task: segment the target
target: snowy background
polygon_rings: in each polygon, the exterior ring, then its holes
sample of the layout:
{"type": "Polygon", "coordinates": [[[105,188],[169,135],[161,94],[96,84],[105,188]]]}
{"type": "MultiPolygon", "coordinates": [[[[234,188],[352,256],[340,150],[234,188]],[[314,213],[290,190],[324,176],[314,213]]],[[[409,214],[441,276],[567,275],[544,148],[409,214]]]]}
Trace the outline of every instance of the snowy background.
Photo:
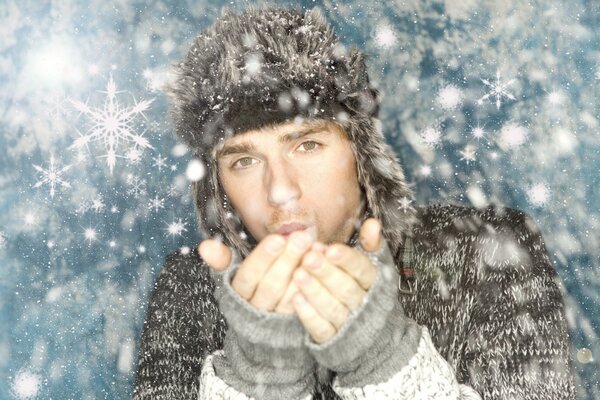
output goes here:
{"type": "MultiPolygon", "coordinates": [[[[1,0],[0,9],[0,399],[125,399],[131,396],[141,329],[150,292],[165,255],[177,248],[195,245],[200,239],[188,190],[189,153],[173,139],[163,88],[171,64],[178,60],[198,31],[213,23],[223,5],[242,10],[243,2],[208,1],[1,0]]],[[[441,202],[480,206],[492,201],[527,211],[541,227],[550,254],[563,281],[580,399],[600,399],[600,188],[600,4],[597,0],[508,2],[465,0],[347,1],[340,4],[328,0],[303,4],[321,6],[345,44],[356,44],[370,55],[369,67],[374,84],[383,93],[381,116],[389,143],[393,145],[422,204],[441,202]]]]}

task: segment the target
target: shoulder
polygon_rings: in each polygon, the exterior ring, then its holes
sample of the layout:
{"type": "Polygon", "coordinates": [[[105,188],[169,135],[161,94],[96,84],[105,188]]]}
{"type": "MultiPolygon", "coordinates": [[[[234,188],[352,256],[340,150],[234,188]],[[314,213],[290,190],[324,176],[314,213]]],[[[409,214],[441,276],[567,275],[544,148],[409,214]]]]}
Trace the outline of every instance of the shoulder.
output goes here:
{"type": "Polygon", "coordinates": [[[421,234],[428,232],[451,234],[484,233],[492,233],[498,230],[507,230],[524,229],[532,233],[540,232],[535,223],[527,213],[516,209],[495,205],[491,205],[484,208],[479,208],[451,205],[445,205],[437,204],[432,206],[420,207],[417,210],[417,214],[421,223],[415,229],[416,234],[421,234]]]}
{"type": "Polygon", "coordinates": [[[416,254],[421,254],[421,261],[429,261],[430,266],[446,264],[444,269],[466,268],[479,275],[486,272],[505,274],[519,270],[523,272],[532,268],[550,271],[550,263],[539,228],[528,214],[520,210],[494,205],[479,209],[452,205],[434,205],[417,209],[420,222],[413,230],[413,241],[416,254]]]}
{"type": "Polygon", "coordinates": [[[177,304],[194,299],[207,299],[207,297],[211,297],[214,290],[214,283],[209,272],[209,268],[206,264],[200,257],[195,247],[191,248],[183,247],[167,255],[164,264],[156,282],[154,288],[153,296],[154,300],[162,299],[161,303],[166,302],[177,304]]]}

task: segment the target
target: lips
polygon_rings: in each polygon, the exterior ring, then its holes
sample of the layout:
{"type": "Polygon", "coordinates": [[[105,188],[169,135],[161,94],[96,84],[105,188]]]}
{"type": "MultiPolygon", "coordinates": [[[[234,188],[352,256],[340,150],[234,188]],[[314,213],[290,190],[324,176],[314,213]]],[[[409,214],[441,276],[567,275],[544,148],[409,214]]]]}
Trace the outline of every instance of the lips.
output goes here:
{"type": "Polygon", "coordinates": [[[278,229],[277,228],[277,233],[283,236],[288,236],[292,233],[296,231],[304,230],[308,227],[307,226],[299,223],[285,223],[287,224],[280,225],[278,229]]]}

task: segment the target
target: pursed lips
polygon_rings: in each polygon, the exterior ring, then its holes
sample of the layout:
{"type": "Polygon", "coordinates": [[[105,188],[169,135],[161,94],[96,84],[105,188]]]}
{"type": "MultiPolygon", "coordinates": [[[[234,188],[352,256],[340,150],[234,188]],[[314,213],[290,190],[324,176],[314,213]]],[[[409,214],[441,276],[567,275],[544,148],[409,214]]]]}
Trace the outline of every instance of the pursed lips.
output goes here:
{"type": "Polygon", "coordinates": [[[297,231],[304,230],[308,227],[304,224],[292,222],[294,223],[288,223],[280,225],[276,232],[281,235],[286,237],[290,235],[294,232],[297,231]]]}

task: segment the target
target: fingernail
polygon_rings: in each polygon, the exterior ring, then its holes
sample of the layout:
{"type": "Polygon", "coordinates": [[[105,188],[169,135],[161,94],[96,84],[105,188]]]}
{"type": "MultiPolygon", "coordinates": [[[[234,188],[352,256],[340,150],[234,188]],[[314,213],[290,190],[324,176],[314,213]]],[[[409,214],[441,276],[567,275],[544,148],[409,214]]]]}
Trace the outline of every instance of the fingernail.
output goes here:
{"type": "Polygon", "coordinates": [[[268,252],[272,254],[277,254],[284,248],[285,244],[285,239],[279,236],[275,236],[275,237],[270,238],[266,246],[268,252]]]}
{"type": "Polygon", "coordinates": [[[301,285],[305,285],[309,283],[311,278],[309,274],[301,268],[296,271],[295,275],[295,279],[297,283],[301,285]]]}

